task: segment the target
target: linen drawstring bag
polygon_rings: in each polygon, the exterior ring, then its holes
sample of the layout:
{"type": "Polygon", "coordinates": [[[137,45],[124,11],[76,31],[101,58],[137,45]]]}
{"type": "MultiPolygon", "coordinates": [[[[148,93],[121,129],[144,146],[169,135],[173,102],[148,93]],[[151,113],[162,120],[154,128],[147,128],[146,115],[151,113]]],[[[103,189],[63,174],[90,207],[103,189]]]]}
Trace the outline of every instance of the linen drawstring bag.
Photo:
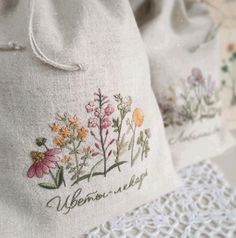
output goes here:
{"type": "Polygon", "coordinates": [[[137,207],[175,189],[180,182],[174,170],[160,112],[151,88],[148,60],[129,3],[124,0],[117,1],[57,0],[34,0],[29,7],[29,1],[21,0],[16,7],[9,10],[9,14],[1,15],[0,24],[0,66],[1,70],[0,83],[0,142],[0,185],[0,217],[1,237],[36,238],[69,238],[76,237],[94,227],[114,217],[137,207]]]}
{"type": "Polygon", "coordinates": [[[202,160],[211,158],[218,155],[234,144],[234,140],[222,123],[221,110],[220,93],[221,85],[219,73],[220,64],[219,55],[218,38],[215,34],[216,29],[204,5],[196,3],[192,1],[172,0],[152,0],[133,5],[137,20],[145,43],[150,62],[152,85],[161,110],[166,130],[167,136],[171,149],[175,166],[179,169],[202,160]]]}

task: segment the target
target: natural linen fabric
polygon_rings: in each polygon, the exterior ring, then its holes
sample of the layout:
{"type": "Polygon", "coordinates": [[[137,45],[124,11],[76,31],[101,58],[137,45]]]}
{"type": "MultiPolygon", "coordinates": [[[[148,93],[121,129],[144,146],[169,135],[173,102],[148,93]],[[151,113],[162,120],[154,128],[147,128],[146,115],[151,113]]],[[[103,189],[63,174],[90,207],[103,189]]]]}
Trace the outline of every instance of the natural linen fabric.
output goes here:
{"type": "Polygon", "coordinates": [[[220,63],[219,58],[218,38],[214,35],[215,31],[215,27],[204,5],[196,3],[192,1],[172,0],[153,0],[149,1],[144,1],[138,4],[132,3],[147,51],[150,63],[152,86],[161,109],[167,135],[171,148],[174,163],[177,169],[181,168],[204,159],[212,158],[236,143],[222,123],[221,111],[220,94],[221,82],[219,74],[220,63]]]}
{"type": "Polygon", "coordinates": [[[28,1],[22,0],[19,5],[6,16],[0,18],[0,42],[6,44],[10,41],[16,41],[25,48],[20,51],[8,50],[0,51],[0,131],[0,195],[0,225],[1,237],[12,238],[49,238],[53,237],[62,238],[75,237],[117,215],[130,210],[176,188],[180,181],[174,170],[165,136],[162,118],[151,89],[148,62],[137,27],[128,2],[124,0],[117,1],[57,0],[35,0],[34,10],[30,8],[28,1]],[[83,63],[85,69],[72,71],[70,67],[60,67],[64,65],[71,66],[83,63]],[[32,24],[29,31],[29,17],[33,10],[32,24]]]}

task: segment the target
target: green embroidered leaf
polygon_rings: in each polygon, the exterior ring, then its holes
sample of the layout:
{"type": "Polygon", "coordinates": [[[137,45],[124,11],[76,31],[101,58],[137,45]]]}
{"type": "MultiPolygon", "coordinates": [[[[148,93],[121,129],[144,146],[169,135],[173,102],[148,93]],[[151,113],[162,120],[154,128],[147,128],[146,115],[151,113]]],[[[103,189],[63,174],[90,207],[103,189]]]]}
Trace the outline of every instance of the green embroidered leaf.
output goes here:
{"type": "Polygon", "coordinates": [[[215,101],[210,99],[210,98],[206,96],[205,98],[204,96],[204,100],[206,104],[206,105],[210,106],[214,104],[215,102],[215,101]]]}
{"type": "Polygon", "coordinates": [[[236,60],[236,52],[234,52],[232,56],[234,60],[235,58],[236,60]]]}
{"type": "Polygon", "coordinates": [[[222,66],[221,70],[226,73],[227,72],[229,71],[228,65],[223,65],[225,66],[222,66]]]}
{"type": "Polygon", "coordinates": [[[107,173],[118,166],[122,165],[123,164],[128,162],[126,161],[121,161],[117,163],[116,163],[109,167],[107,171],[106,170],[107,173]]]}
{"type": "Polygon", "coordinates": [[[58,169],[56,176],[56,181],[58,189],[61,185],[64,179],[64,170],[62,166],[58,169]]]}
{"type": "Polygon", "coordinates": [[[119,118],[115,119],[112,119],[113,123],[112,127],[114,128],[118,128],[119,126],[119,118]]]}
{"type": "Polygon", "coordinates": [[[46,183],[39,183],[38,185],[43,188],[48,189],[57,189],[57,186],[54,184],[49,183],[45,182],[46,183]]]}
{"type": "Polygon", "coordinates": [[[96,168],[97,166],[98,168],[98,165],[104,160],[102,159],[99,161],[91,168],[90,173],[88,180],[89,182],[90,180],[91,179],[96,168]]]}

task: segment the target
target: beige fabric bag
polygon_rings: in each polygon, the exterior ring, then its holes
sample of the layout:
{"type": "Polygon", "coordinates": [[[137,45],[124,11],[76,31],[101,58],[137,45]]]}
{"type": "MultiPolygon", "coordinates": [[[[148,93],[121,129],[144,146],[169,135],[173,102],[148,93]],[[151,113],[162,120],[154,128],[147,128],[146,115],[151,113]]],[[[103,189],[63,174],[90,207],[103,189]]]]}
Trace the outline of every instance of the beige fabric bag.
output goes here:
{"type": "Polygon", "coordinates": [[[201,4],[193,3],[193,1],[173,0],[150,0],[137,4],[133,4],[144,42],[146,46],[150,62],[152,82],[153,89],[155,93],[161,109],[166,129],[167,135],[171,148],[175,165],[177,169],[181,168],[204,159],[212,158],[225,150],[234,144],[234,140],[222,124],[221,109],[221,104],[219,96],[221,85],[219,70],[220,68],[218,38],[214,36],[214,25],[205,8],[201,4]]]}
{"type": "Polygon", "coordinates": [[[136,207],[176,188],[180,181],[173,167],[161,117],[154,95],[151,89],[148,61],[130,6],[126,0],[115,1],[59,0],[38,0],[29,8],[28,1],[22,0],[12,13],[0,17],[0,42],[5,43],[15,39],[19,43],[1,44],[0,61],[0,131],[0,183],[0,218],[1,236],[8,238],[49,238],[53,237],[62,238],[75,237],[115,216],[131,210],[136,207]]]}

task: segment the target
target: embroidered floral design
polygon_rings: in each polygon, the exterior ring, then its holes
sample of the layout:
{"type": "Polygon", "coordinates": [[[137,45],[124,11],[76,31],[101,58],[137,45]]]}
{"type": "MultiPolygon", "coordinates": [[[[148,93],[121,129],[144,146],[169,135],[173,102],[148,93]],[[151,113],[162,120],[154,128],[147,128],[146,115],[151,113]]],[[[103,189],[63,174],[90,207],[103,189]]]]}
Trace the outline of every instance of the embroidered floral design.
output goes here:
{"type": "Polygon", "coordinates": [[[160,98],[159,103],[163,117],[165,127],[172,126],[182,126],[184,122],[191,122],[193,123],[200,120],[213,118],[221,113],[219,102],[219,89],[216,89],[216,84],[209,74],[209,76],[206,79],[199,68],[193,68],[191,73],[188,77],[186,82],[183,80],[181,87],[169,87],[169,97],[160,98]]]}
{"type": "Polygon", "coordinates": [[[104,95],[99,88],[94,95],[94,99],[89,101],[85,106],[85,110],[88,116],[87,126],[82,124],[78,116],[67,113],[57,113],[54,122],[49,125],[51,131],[53,136],[52,140],[54,145],[50,150],[46,144],[47,139],[41,137],[36,139],[36,145],[45,149],[44,150],[32,151],[31,156],[33,163],[29,169],[27,174],[30,179],[35,176],[41,179],[45,175],[50,175],[52,182],[39,183],[39,186],[48,189],[57,189],[63,184],[69,184],[73,186],[84,180],[90,181],[93,177],[98,176],[106,177],[108,173],[115,169],[121,172],[121,167],[129,163],[128,158],[121,160],[122,155],[126,152],[130,151],[130,162],[131,168],[140,156],[140,161],[147,157],[149,150],[150,129],[141,130],[144,120],[144,114],[141,108],[136,108],[131,113],[132,97],[124,97],[120,94],[114,95],[114,100],[117,105],[113,106],[114,105],[109,97],[104,95]],[[70,178],[70,182],[64,180],[68,177],[70,178]],[[94,144],[90,143],[93,138],[94,144]],[[127,116],[126,124],[124,122],[127,116]],[[139,133],[137,138],[136,133],[139,133]]]}

